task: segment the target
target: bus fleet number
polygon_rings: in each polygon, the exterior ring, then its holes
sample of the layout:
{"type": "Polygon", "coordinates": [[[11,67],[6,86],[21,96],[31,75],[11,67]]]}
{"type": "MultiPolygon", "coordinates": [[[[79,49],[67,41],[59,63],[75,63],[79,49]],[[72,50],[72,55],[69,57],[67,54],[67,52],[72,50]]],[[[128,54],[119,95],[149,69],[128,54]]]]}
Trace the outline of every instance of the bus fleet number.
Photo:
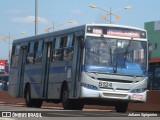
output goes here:
{"type": "Polygon", "coordinates": [[[112,83],[108,82],[99,82],[99,87],[102,88],[112,88],[112,83]]]}

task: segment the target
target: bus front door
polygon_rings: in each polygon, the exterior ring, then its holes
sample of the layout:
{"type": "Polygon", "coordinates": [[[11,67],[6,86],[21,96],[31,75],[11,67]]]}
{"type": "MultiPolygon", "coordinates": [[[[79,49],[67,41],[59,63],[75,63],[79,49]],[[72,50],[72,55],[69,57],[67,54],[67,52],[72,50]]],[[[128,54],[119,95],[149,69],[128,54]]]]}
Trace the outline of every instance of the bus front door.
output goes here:
{"type": "Polygon", "coordinates": [[[73,77],[72,80],[73,78],[72,85],[72,90],[73,88],[72,93],[73,98],[78,98],[80,95],[80,83],[81,69],[83,58],[83,48],[81,46],[82,42],[84,38],[83,36],[76,36],[76,38],[74,48],[73,63],[72,62],[73,69],[72,73],[73,77]]]}

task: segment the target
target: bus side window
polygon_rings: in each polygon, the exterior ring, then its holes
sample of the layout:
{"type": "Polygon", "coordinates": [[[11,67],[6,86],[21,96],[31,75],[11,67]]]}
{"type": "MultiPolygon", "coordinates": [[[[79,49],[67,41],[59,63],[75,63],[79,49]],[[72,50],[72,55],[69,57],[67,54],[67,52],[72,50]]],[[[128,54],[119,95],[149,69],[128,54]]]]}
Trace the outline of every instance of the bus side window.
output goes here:
{"type": "Polygon", "coordinates": [[[68,61],[72,60],[73,56],[73,49],[74,39],[73,35],[69,35],[65,41],[66,41],[66,45],[64,49],[64,58],[62,58],[66,61],[68,61]]]}
{"type": "Polygon", "coordinates": [[[34,53],[35,51],[35,56],[34,60],[35,64],[40,63],[42,63],[42,56],[43,44],[43,40],[38,41],[40,42],[35,42],[35,47],[34,51],[35,49],[34,53]]]}
{"type": "Polygon", "coordinates": [[[34,60],[34,42],[32,42],[28,44],[28,49],[27,60],[27,64],[33,64],[34,60]]]}
{"type": "MultiPolygon", "coordinates": [[[[53,48],[53,56],[52,61],[61,61],[63,57],[62,51],[63,51],[62,45],[63,47],[63,42],[61,38],[60,37],[56,37],[58,38],[54,39],[55,43],[55,48],[53,48]]],[[[54,45],[53,44],[53,46],[54,46],[54,45]]]]}
{"type": "Polygon", "coordinates": [[[17,46],[13,46],[12,55],[11,63],[11,67],[17,67],[18,63],[18,60],[20,47],[19,45],[15,45],[17,46]]]}

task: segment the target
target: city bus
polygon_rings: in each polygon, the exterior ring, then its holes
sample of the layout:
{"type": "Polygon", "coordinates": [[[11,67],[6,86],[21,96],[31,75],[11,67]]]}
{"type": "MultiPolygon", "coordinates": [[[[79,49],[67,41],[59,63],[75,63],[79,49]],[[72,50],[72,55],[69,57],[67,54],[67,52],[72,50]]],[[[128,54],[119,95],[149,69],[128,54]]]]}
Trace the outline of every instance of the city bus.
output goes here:
{"type": "Polygon", "coordinates": [[[13,45],[11,59],[9,83],[9,91],[12,96],[19,97],[24,97],[27,107],[41,107],[43,101],[58,103],[62,103],[63,108],[66,109],[82,110],[85,104],[94,104],[114,106],[117,112],[126,112],[128,107],[128,102],[146,102],[147,90],[146,92],[148,77],[147,73],[148,67],[148,49],[147,34],[145,30],[139,28],[121,25],[105,24],[86,24],[83,25],[58,31],[47,33],[40,35],[20,39],[13,41],[13,45]]]}

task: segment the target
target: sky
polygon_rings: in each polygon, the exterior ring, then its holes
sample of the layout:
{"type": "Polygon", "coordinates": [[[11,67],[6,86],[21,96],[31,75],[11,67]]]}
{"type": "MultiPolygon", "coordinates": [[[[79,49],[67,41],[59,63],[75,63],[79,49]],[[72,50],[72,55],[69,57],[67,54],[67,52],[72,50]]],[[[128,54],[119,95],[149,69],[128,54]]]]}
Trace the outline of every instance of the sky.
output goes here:
{"type": "MultiPolygon", "coordinates": [[[[59,30],[68,28],[85,24],[90,23],[109,23],[105,20],[100,17],[108,13],[96,8],[90,8],[89,5],[95,5],[100,8],[107,10],[105,11],[110,11],[114,12],[120,10],[116,14],[120,16],[120,20],[116,20],[116,18],[113,14],[111,17],[114,23],[114,24],[118,24],[132,26],[142,28],[144,28],[144,23],[152,21],[160,21],[160,16],[159,12],[160,10],[160,0],[38,0],[37,8],[38,14],[38,34],[45,34],[45,29],[51,26],[55,26],[60,24],[64,24],[54,30],[59,30]],[[67,22],[72,20],[76,22],[73,24],[66,24],[67,22]],[[124,8],[127,6],[131,6],[131,9],[125,10],[124,8]]],[[[35,0],[0,0],[0,55],[0,59],[8,59],[9,50],[12,45],[13,40],[26,37],[35,35],[35,25],[34,21],[35,11],[35,0]],[[23,31],[27,34],[22,34],[23,31]],[[10,43],[9,40],[9,33],[10,35],[10,43]]],[[[107,16],[108,21],[109,20],[109,16],[107,16]]]]}

